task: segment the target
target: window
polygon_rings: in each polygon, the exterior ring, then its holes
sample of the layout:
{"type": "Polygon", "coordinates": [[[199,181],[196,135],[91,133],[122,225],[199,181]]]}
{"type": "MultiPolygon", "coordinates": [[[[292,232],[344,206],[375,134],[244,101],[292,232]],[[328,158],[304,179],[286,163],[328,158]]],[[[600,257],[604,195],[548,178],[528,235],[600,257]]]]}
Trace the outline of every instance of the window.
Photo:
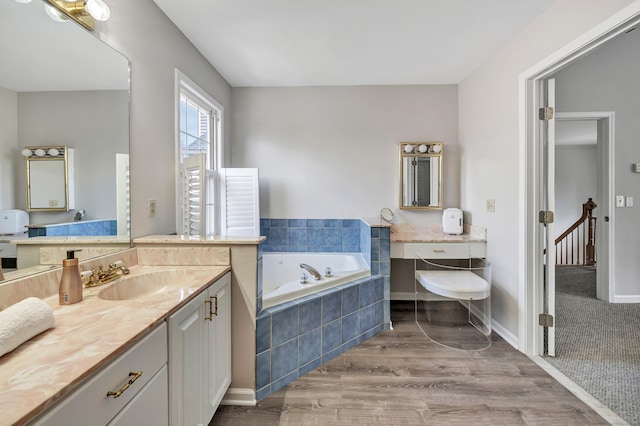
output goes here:
{"type": "Polygon", "coordinates": [[[176,156],[177,186],[177,217],[176,229],[178,234],[197,235],[203,236],[217,234],[219,225],[219,207],[216,202],[216,172],[222,168],[222,106],[183,74],[176,69],[177,129],[177,152],[176,156]]]}
{"type": "Polygon", "coordinates": [[[179,145],[180,153],[179,157],[181,162],[187,157],[200,153],[205,154],[207,163],[215,170],[215,152],[211,149],[215,142],[212,140],[211,123],[217,121],[216,111],[213,111],[210,107],[203,105],[181,90],[180,96],[179,131],[180,144],[179,145]]]}

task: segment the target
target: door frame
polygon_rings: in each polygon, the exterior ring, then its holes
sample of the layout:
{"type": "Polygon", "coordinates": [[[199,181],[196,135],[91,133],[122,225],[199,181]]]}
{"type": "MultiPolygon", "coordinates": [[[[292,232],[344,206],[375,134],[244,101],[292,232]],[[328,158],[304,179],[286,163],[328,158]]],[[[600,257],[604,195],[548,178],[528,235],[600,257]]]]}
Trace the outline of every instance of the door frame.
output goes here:
{"type": "Polygon", "coordinates": [[[538,128],[537,107],[541,105],[540,92],[542,81],[569,64],[616,36],[629,29],[640,21],[640,2],[636,1],[532,67],[519,75],[519,195],[519,232],[522,237],[519,255],[519,350],[529,355],[542,355],[544,350],[543,337],[543,328],[538,325],[538,314],[543,312],[542,275],[543,249],[544,245],[543,234],[538,222],[538,212],[542,210],[541,195],[541,149],[539,141],[540,133],[538,128]]]}
{"type": "Polygon", "coordinates": [[[597,121],[597,163],[598,161],[596,199],[598,200],[597,215],[600,219],[597,225],[595,239],[600,243],[596,245],[596,256],[597,262],[596,277],[597,299],[613,303],[615,295],[615,268],[611,267],[613,263],[615,247],[614,240],[615,217],[614,200],[615,176],[613,172],[615,168],[613,161],[615,157],[615,113],[611,111],[596,111],[592,112],[557,112],[556,121],[597,121]],[[610,221],[605,222],[604,218],[608,216],[610,221]]]}

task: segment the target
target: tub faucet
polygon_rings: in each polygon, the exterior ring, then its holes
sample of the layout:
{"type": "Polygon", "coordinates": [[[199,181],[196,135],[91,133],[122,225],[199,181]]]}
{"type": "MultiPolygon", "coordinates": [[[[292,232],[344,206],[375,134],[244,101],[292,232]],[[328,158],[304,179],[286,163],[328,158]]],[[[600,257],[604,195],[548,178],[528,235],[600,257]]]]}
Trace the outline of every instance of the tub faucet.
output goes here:
{"type": "Polygon", "coordinates": [[[321,280],[321,274],[315,269],[309,265],[304,263],[301,263],[300,266],[302,268],[309,272],[314,278],[316,280],[321,280]]]}

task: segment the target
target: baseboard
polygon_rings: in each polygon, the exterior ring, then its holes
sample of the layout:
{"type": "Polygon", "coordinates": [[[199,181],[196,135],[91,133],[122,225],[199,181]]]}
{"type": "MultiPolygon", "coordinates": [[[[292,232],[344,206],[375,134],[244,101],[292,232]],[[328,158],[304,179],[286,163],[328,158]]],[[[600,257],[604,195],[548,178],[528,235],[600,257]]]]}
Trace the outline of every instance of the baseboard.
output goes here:
{"type": "Polygon", "coordinates": [[[516,349],[519,350],[519,339],[516,335],[512,333],[501,324],[494,319],[492,319],[492,330],[494,331],[508,343],[516,349]]]}
{"type": "Polygon", "coordinates": [[[221,405],[248,406],[255,406],[257,403],[254,389],[238,388],[229,388],[226,393],[222,401],[221,400],[221,405]]]}
{"type": "Polygon", "coordinates": [[[613,303],[640,303],[640,295],[615,295],[614,298],[613,303]]]}

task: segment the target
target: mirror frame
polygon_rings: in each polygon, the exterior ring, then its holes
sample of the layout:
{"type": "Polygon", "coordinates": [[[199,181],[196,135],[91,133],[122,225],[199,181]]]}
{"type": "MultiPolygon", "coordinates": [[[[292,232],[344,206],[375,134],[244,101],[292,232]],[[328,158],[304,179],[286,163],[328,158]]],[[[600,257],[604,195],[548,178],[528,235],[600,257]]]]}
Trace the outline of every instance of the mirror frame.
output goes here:
{"type": "Polygon", "coordinates": [[[47,155],[40,157],[33,155],[25,157],[26,163],[26,180],[27,186],[26,191],[27,211],[68,211],[74,209],[73,196],[73,188],[71,187],[73,180],[73,171],[69,168],[73,166],[73,150],[63,146],[50,147],[48,146],[29,146],[25,148],[34,151],[40,149],[47,152],[52,148],[56,149],[61,153],[54,157],[47,155]],[[62,176],[51,176],[47,184],[58,188],[62,187],[64,195],[61,206],[51,205],[52,200],[49,201],[49,206],[42,206],[41,202],[35,200],[35,194],[42,192],[33,187],[39,179],[34,179],[35,170],[36,166],[53,162],[62,162],[62,176]],[[60,178],[53,181],[53,177],[60,178]]]}
{"type": "Polygon", "coordinates": [[[443,169],[444,147],[442,142],[399,142],[399,208],[405,210],[443,210],[443,169]],[[438,204],[434,206],[403,206],[403,158],[439,158],[440,162],[438,178],[438,204]],[[404,150],[406,146],[415,147],[408,152],[404,150]],[[421,146],[426,146],[426,150],[422,152],[417,148],[421,146]]]}

